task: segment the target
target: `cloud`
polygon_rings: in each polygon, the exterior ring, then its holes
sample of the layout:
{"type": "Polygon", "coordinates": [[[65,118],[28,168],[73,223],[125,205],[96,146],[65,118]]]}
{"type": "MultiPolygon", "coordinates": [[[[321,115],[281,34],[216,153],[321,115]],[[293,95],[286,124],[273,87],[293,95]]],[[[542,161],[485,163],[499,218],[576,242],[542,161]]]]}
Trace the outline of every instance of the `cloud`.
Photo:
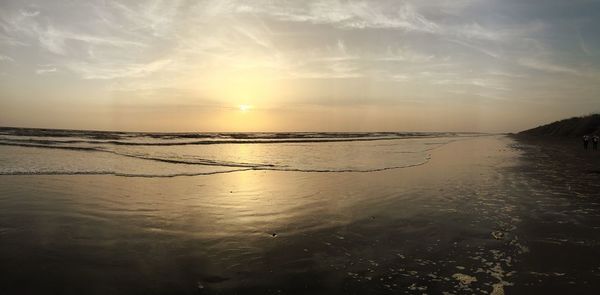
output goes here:
{"type": "Polygon", "coordinates": [[[590,56],[593,54],[591,50],[588,47],[586,43],[581,34],[580,30],[577,30],[577,38],[579,46],[582,51],[589,56],[590,56]]]}
{"type": "Polygon", "coordinates": [[[132,40],[127,38],[121,34],[100,34],[97,32],[92,33],[78,32],[77,29],[82,26],[76,26],[70,23],[62,25],[56,25],[53,18],[35,18],[41,13],[38,11],[22,9],[14,13],[2,16],[2,23],[4,34],[0,33],[0,41],[13,46],[20,45],[28,45],[33,41],[38,43],[42,48],[54,54],[63,55],[69,53],[70,49],[77,46],[73,41],[95,46],[122,47],[120,48],[142,47],[146,45],[141,42],[132,40]]]}
{"type": "Polygon", "coordinates": [[[406,3],[401,3],[392,7],[387,7],[379,2],[355,1],[311,1],[304,6],[291,8],[284,5],[275,5],[267,1],[260,1],[252,3],[255,5],[242,5],[235,10],[239,13],[259,14],[285,21],[298,22],[305,22],[315,24],[327,24],[341,28],[353,28],[357,29],[376,28],[400,29],[408,31],[435,32],[439,29],[438,25],[417,12],[412,6],[406,3]]]}
{"type": "Polygon", "coordinates": [[[468,42],[458,40],[454,39],[448,39],[447,41],[463,46],[478,52],[494,58],[497,59],[501,58],[500,54],[497,53],[480,46],[474,45],[468,42]]]}
{"type": "Polygon", "coordinates": [[[521,58],[518,60],[518,64],[533,69],[546,72],[553,73],[567,74],[580,76],[584,75],[581,72],[575,69],[551,63],[530,58],[521,58]]]}
{"type": "Polygon", "coordinates": [[[117,64],[111,63],[103,64],[81,63],[71,63],[67,64],[67,68],[80,75],[85,79],[93,79],[108,80],[122,78],[138,78],[145,77],[166,68],[172,61],[169,59],[161,59],[146,63],[117,64]]]}
{"type": "Polygon", "coordinates": [[[503,34],[499,32],[486,29],[476,23],[471,24],[463,25],[456,28],[456,32],[457,36],[466,38],[467,39],[479,39],[497,41],[503,38],[503,34]]]}
{"type": "Polygon", "coordinates": [[[26,17],[35,17],[39,15],[40,13],[40,11],[39,10],[29,9],[21,9],[20,11],[21,15],[22,15],[26,17]]]}
{"type": "Polygon", "coordinates": [[[16,38],[10,36],[4,35],[1,32],[0,34],[0,45],[6,45],[15,47],[18,46],[28,46],[29,44],[19,40],[16,38]]]}
{"type": "Polygon", "coordinates": [[[8,56],[4,55],[0,55],[0,62],[14,62],[14,59],[8,56]]]}
{"type": "Polygon", "coordinates": [[[378,56],[374,58],[375,61],[396,62],[424,63],[432,61],[436,56],[431,54],[426,54],[420,53],[412,49],[406,47],[394,48],[388,46],[385,53],[378,56]]]}
{"type": "Polygon", "coordinates": [[[509,91],[510,89],[506,87],[502,81],[498,79],[486,78],[474,78],[456,77],[458,78],[450,79],[434,80],[432,84],[441,85],[466,86],[472,86],[492,90],[505,91],[509,91]]]}
{"type": "Polygon", "coordinates": [[[48,65],[36,70],[35,73],[38,75],[43,75],[53,73],[58,71],[56,67],[53,67],[48,65]]]}
{"type": "Polygon", "coordinates": [[[138,47],[143,47],[146,45],[140,42],[127,40],[119,38],[104,36],[97,36],[79,33],[76,33],[65,30],[58,29],[52,26],[48,26],[45,28],[41,28],[35,25],[33,29],[41,45],[47,50],[53,53],[63,55],[67,53],[67,42],[72,41],[77,41],[85,43],[89,45],[105,46],[125,48],[138,47]]]}

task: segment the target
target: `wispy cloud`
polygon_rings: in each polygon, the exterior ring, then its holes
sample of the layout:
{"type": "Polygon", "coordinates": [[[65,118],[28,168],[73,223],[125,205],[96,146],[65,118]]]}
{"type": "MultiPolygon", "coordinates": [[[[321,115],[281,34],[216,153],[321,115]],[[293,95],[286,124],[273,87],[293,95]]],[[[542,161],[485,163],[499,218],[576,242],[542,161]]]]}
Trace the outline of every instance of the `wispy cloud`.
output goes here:
{"type": "Polygon", "coordinates": [[[25,16],[26,17],[35,17],[41,14],[40,13],[40,12],[41,11],[29,8],[27,9],[21,9],[20,11],[21,15],[25,16]]]}
{"type": "Polygon", "coordinates": [[[98,79],[107,80],[121,78],[137,78],[144,77],[161,70],[168,66],[172,61],[168,59],[161,59],[163,60],[158,60],[147,63],[127,64],[101,64],[79,63],[71,63],[67,64],[67,68],[80,75],[85,79],[98,79]]]}
{"type": "Polygon", "coordinates": [[[50,65],[46,65],[41,68],[38,69],[34,72],[38,75],[43,75],[53,73],[58,71],[57,68],[50,65]]]}
{"type": "Polygon", "coordinates": [[[426,54],[420,53],[406,47],[401,47],[397,48],[387,47],[385,53],[373,59],[377,61],[394,62],[401,62],[420,63],[424,63],[432,61],[436,57],[431,54],[426,54]]]}
{"type": "Polygon", "coordinates": [[[465,47],[471,49],[475,51],[497,59],[501,58],[500,54],[497,53],[485,48],[481,46],[474,45],[468,42],[463,41],[454,39],[448,39],[448,41],[465,47]]]}
{"type": "Polygon", "coordinates": [[[555,64],[548,62],[530,58],[522,58],[517,61],[521,65],[533,69],[541,71],[553,73],[568,74],[580,76],[583,75],[581,72],[576,69],[560,65],[555,64]]]}
{"type": "Polygon", "coordinates": [[[0,53],[0,62],[14,62],[14,59],[8,56],[4,55],[1,55],[0,53]]]}
{"type": "Polygon", "coordinates": [[[33,26],[33,31],[36,35],[41,45],[50,52],[63,55],[67,53],[67,42],[72,41],[77,41],[89,44],[90,45],[95,45],[126,48],[131,49],[131,47],[143,47],[146,45],[139,42],[106,36],[96,36],[85,34],[72,32],[58,29],[52,26],[48,26],[43,29],[37,26],[33,26]]]}
{"type": "Polygon", "coordinates": [[[486,89],[502,91],[509,91],[510,89],[506,87],[502,81],[498,79],[488,78],[474,78],[458,77],[455,79],[449,79],[437,80],[433,81],[433,84],[443,85],[466,86],[472,86],[486,89]]]}
{"type": "Polygon", "coordinates": [[[579,46],[582,51],[589,56],[593,54],[591,50],[588,47],[586,43],[581,34],[580,30],[577,30],[577,38],[579,46]]]}
{"type": "Polygon", "coordinates": [[[354,1],[310,1],[305,5],[293,8],[288,7],[284,5],[278,5],[268,1],[258,1],[250,5],[247,4],[237,7],[236,12],[241,13],[261,14],[281,20],[296,22],[306,22],[314,24],[327,24],[342,28],[355,28],[359,29],[372,28],[383,28],[400,29],[410,31],[430,32],[431,33],[439,30],[438,25],[417,12],[412,6],[406,3],[398,3],[392,7],[388,7],[378,2],[354,1]]]}

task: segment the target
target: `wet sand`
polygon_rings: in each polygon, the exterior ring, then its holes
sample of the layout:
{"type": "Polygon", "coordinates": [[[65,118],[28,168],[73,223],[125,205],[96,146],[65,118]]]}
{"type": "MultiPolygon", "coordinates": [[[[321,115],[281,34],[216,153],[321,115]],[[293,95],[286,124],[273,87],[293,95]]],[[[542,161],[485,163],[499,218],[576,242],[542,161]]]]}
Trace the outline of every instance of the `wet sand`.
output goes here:
{"type": "Polygon", "coordinates": [[[104,176],[0,176],[0,290],[0,294],[421,294],[463,293],[490,294],[595,294],[600,284],[600,263],[596,262],[600,252],[600,174],[576,164],[566,164],[560,154],[569,151],[568,145],[557,145],[556,149],[530,141],[502,136],[494,136],[457,141],[433,150],[429,163],[416,167],[364,173],[327,173],[264,171],[247,171],[204,176],[163,178],[104,176]]]}
{"type": "Polygon", "coordinates": [[[527,244],[531,251],[522,257],[520,262],[515,268],[516,273],[514,286],[509,289],[516,294],[597,294],[600,287],[600,263],[597,258],[600,254],[600,151],[591,150],[591,145],[586,151],[578,138],[563,138],[514,136],[517,144],[513,146],[522,152],[522,164],[518,166],[518,173],[530,182],[529,199],[522,207],[529,215],[515,232],[527,237],[527,244]]]}

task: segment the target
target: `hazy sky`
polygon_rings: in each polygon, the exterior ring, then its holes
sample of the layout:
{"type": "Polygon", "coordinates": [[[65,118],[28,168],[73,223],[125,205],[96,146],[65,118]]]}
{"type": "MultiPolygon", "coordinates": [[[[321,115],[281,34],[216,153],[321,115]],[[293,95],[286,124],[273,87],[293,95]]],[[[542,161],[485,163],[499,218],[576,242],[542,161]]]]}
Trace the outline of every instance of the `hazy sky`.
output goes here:
{"type": "Polygon", "coordinates": [[[57,128],[168,131],[515,131],[560,118],[600,111],[600,1],[524,0],[380,1],[275,1],[271,0],[165,1],[54,1],[0,0],[0,125],[57,128]]]}

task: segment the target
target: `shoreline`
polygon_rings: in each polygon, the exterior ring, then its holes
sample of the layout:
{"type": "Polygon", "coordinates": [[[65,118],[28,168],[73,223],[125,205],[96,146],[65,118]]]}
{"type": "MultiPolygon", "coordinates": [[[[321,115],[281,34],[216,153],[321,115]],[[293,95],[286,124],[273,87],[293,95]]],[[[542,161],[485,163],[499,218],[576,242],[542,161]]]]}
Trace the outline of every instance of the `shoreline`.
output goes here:
{"type": "MultiPolygon", "coordinates": [[[[0,176],[30,176],[57,175],[71,176],[78,175],[105,175],[123,177],[138,177],[159,178],[163,177],[167,178],[180,177],[205,176],[219,174],[223,174],[247,171],[279,171],[290,172],[313,173],[370,173],[391,170],[411,168],[427,164],[431,160],[432,152],[456,141],[463,141],[489,137],[503,137],[506,135],[491,135],[487,135],[448,137],[450,141],[435,147],[427,149],[423,151],[426,155],[422,162],[414,164],[407,164],[398,166],[368,169],[307,169],[297,168],[269,167],[273,165],[262,165],[256,164],[257,166],[225,164],[221,165],[216,165],[197,163],[190,163],[183,161],[155,158],[150,158],[125,155],[114,151],[106,150],[90,147],[76,147],[13,145],[0,143],[0,146],[22,146],[28,148],[53,149],[66,149],[86,152],[88,151],[105,153],[137,159],[175,164],[188,165],[212,166],[221,168],[225,167],[240,168],[238,169],[208,172],[188,173],[180,173],[164,175],[150,175],[130,173],[100,172],[89,171],[75,172],[37,172],[33,173],[25,172],[0,173],[0,176]]],[[[388,140],[408,140],[434,138],[437,139],[446,137],[405,137],[407,138],[385,139],[388,140]]]]}

